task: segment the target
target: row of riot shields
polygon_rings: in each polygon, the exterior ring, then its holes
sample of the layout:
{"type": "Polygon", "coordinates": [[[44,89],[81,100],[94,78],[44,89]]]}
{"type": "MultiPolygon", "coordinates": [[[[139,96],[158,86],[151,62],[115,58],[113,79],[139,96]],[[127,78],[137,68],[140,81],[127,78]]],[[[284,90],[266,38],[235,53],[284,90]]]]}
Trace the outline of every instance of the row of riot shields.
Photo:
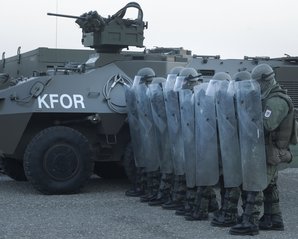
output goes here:
{"type": "Polygon", "coordinates": [[[242,185],[244,190],[255,191],[263,190],[267,186],[265,149],[260,88],[257,82],[250,80],[235,82],[212,80],[208,82],[198,84],[191,89],[183,87],[184,77],[169,74],[167,79],[155,78],[149,84],[141,82],[141,77],[136,76],[133,85],[126,90],[126,98],[131,137],[134,153],[136,166],[145,168],[148,173],[159,169],[163,173],[173,173],[177,175],[186,175],[187,187],[202,186],[211,186],[216,184],[222,172],[225,187],[236,187],[242,185]]]}

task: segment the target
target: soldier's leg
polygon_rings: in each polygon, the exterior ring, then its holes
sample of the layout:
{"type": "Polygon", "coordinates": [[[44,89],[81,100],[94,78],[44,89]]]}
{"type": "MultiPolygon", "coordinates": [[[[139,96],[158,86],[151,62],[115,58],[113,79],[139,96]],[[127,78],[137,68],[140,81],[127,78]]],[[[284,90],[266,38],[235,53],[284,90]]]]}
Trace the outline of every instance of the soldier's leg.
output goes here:
{"type": "Polygon", "coordinates": [[[197,193],[195,201],[194,209],[191,214],[192,215],[187,215],[186,214],[185,219],[190,221],[197,220],[208,220],[208,211],[210,199],[210,187],[208,186],[204,186],[202,187],[198,187],[197,193]]]}
{"type": "Polygon", "coordinates": [[[255,235],[259,234],[259,217],[261,209],[263,199],[263,195],[262,192],[249,192],[251,191],[247,192],[247,198],[244,211],[242,217],[242,221],[236,225],[232,227],[231,228],[229,232],[233,235],[255,235]]]}
{"type": "Polygon", "coordinates": [[[268,165],[267,170],[269,184],[267,188],[263,191],[264,197],[264,214],[261,218],[260,220],[259,227],[261,230],[284,230],[284,226],[283,222],[282,215],[279,204],[279,192],[277,187],[278,171],[276,166],[274,166],[268,165]]]}
{"type": "Polygon", "coordinates": [[[125,193],[126,196],[137,197],[144,195],[146,192],[146,186],[145,173],[144,168],[138,167],[136,168],[136,172],[133,184],[131,189],[127,190],[125,193]]]}
{"type": "Polygon", "coordinates": [[[141,195],[140,201],[143,202],[148,202],[151,200],[155,199],[157,196],[160,180],[160,172],[158,169],[157,171],[147,172],[147,189],[148,193],[146,195],[142,196],[141,195]]]}
{"type": "Polygon", "coordinates": [[[210,198],[209,199],[208,212],[214,212],[218,210],[219,208],[219,206],[217,200],[215,191],[213,187],[208,187],[207,190],[209,190],[209,194],[210,198]]]}
{"type": "Polygon", "coordinates": [[[212,226],[225,227],[229,227],[237,224],[238,212],[238,203],[240,195],[240,188],[238,187],[234,187],[232,188],[226,188],[224,197],[221,209],[218,211],[214,213],[214,217],[211,223],[212,226]]]}
{"type": "Polygon", "coordinates": [[[148,203],[151,206],[157,206],[167,202],[170,201],[171,197],[171,192],[173,184],[173,174],[163,173],[165,174],[162,174],[160,183],[157,196],[156,199],[152,200],[148,203]]]}
{"type": "Polygon", "coordinates": [[[172,194],[172,200],[162,204],[162,208],[166,209],[175,210],[183,208],[186,198],[186,184],[185,175],[175,175],[174,178],[174,184],[172,194]]]}
{"type": "Polygon", "coordinates": [[[197,187],[192,187],[194,188],[187,188],[186,194],[186,198],[185,203],[183,208],[176,210],[175,214],[177,215],[181,215],[183,216],[187,214],[191,213],[194,207],[195,200],[197,191],[197,187]]]}

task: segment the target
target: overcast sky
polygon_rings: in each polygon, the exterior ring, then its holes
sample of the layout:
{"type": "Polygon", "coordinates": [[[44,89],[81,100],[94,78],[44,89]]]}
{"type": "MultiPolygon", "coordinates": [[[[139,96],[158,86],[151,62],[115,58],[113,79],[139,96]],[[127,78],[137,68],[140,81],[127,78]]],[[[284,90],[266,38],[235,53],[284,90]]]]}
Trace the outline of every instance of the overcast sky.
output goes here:
{"type": "MultiPolygon", "coordinates": [[[[145,32],[145,39],[144,44],[148,49],[155,46],[166,47],[181,47],[191,50],[194,54],[219,55],[223,58],[243,58],[243,56],[259,56],[282,57],[285,53],[294,56],[298,56],[298,0],[186,0],[182,1],[164,0],[138,0],[144,12],[144,21],[148,21],[149,28],[145,32]]],[[[113,14],[130,1],[121,0],[0,0],[1,7],[0,20],[0,54],[5,51],[7,57],[15,55],[18,47],[21,46],[21,53],[40,47],[59,48],[73,48],[82,49],[81,40],[81,29],[74,23],[74,19],[59,18],[56,25],[56,17],[47,16],[46,12],[55,12],[72,15],[80,15],[91,10],[96,10],[101,16],[106,17],[113,14]]],[[[136,12],[129,12],[128,16],[132,18],[136,17],[136,12]]]]}

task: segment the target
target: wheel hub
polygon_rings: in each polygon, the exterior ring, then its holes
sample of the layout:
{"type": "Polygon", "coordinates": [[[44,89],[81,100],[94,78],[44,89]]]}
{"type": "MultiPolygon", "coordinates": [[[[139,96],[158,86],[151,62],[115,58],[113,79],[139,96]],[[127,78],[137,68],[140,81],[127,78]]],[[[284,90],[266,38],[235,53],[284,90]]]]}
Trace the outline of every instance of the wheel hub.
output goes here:
{"type": "Polygon", "coordinates": [[[79,160],[76,151],[72,146],[65,144],[59,144],[53,146],[49,148],[45,154],[44,159],[44,168],[47,173],[54,179],[58,181],[63,181],[71,178],[77,173],[78,169],[79,160]]]}

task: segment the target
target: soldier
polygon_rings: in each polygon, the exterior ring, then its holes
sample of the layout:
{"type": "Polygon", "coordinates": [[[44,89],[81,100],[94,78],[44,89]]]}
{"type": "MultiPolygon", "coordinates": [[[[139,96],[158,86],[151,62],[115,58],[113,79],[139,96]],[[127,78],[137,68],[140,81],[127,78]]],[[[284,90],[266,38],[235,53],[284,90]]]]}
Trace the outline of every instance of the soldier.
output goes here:
{"type": "MultiPolygon", "coordinates": [[[[143,202],[147,202],[153,199],[157,196],[160,178],[159,163],[159,153],[155,133],[155,129],[152,125],[152,117],[150,101],[147,95],[148,86],[155,76],[155,72],[150,68],[146,67],[139,70],[132,87],[132,90],[134,94],[130,95],[128,100],[137,102],[134,108],[135,119],[132,126],[131,131],[133,146],[135,153],[135,159],[137,168],[135,185],[133,189],[126,192],[126,196],[138,196],[142,195],[140,199],[143,202]],[[134,129],[139,132],[133,132],[132,129],[134,129]],[[148,192],[144,195],[144,189],[148,192]]],[[[129,104],[135,103],[133,102],[129,104]]]]}
{"type": "Polygon", "coordinates": [[[151,206],[158,206],[169,201],[171,198],[171,192],[173,176],[173,165],[171,156],[170,143],[168,132],[165,104],[163,93],[163,86],[165,85],[166,79],[161,77],[155,77],[152,82],[149,86],[149,93],[151,104],[154,126],[156,129],[156,140],[158,141],[158,145],[160,154],[160,163],[161,179],[158,190],[157,197],[149,201],[148,204],[151,206]]]}
{"type": "Polygon", "coordinates": [[[179,95],[178,91],[182,88],[181,81],[184,77],[180,76],[182,69],[180,68],[174,68],[170,73],[164,88],[165,106],[166,106],[167,122],[169,136],[171,147],[171,153],[173,165],[173,186],[171,192],[171,199],[163,204],[162,205],[162,209],[175,210],[183,207],[186,196],[186,183],[184,165],[185,160],[184,155],[184,148],[182,135],[181,130],[181,119],[179,101],[179,95]]]}
{"type": "Polygon", "coordinates": [[[141,127],[140,126],[140,131],[142,135],[142,139],[141,144],[144,149],[143,153],[144,153],[143,157],[145,161],[146,185],[148,193],[140,197],[140,202],[150,202],[148,201],[153,200],[157,197],[160,181],[160,170],[159,166],[160,158],[160,154],[159,149],[157,144],[155,127],[153,127],[153,122],[151,105],[150,100],[148,94],[148,86],[153,82],[151,81],[155,78],[155,74],[154,70],[148,67],[144,67],[138,71],[137,75],[142,76],[139,83],[137,91],[138,95],[137,101],[139,118],[141,127]]]}
{"type": "MultiPolygon", "coordinates": [[[[174,161],[172,152],[171,147],[171,141],[169,136],[169,132],[167,118],[167,114],[165,102],[166,98],[166,89],[172,88],[174,86],[176,79],[183,67],[173,67],[170,71],[165,82],[158,79],[153,80],[153,82],[159,81],[159,82],[163,95],[156,94],[156,86],[155,90],[155,99],[151,99],[152,107],[152,111],[154,115],[154,119],[156,120],[156,126],[158,129],[159,134],[158,135],[161,153],[161,164],[160,168],[161,172],[161,179],[157,197],[148,203],[151,206],[158,206],[164,204],[169,207],[177,205],[173,200],[177,200],[177,196],[175,194],[180,192],[177,192],[177,185],[178,181],[176,179],[175,190],[174,189],[174,161]],[[158,99],[164,102],[158,102],[158,99]]],[[[184,192],[183,186],[181,187],[182,192],[184,192]]],[[[153,89],[154,85],[151,85],[151,89],[153,89]]],[[[153,93],[154,89],[150,92],[153,93]]]]}
{"type": "Polygon", "coordinates": [[[191,212],[193,206],[196,193],[197,189],[196,185],[196,174],[195,169],[196,151],[194,146],[193,148],[193,143],[195,140],[194,125],[195,121],[194,114],[194,106],[193,87],[199,83],[199,75],[195,69],[191,68],[184,68],[179,74],[184,78],[179,78],[183,81],[179,82],[182,84],[181,88],[179,92],[179,99],[181,119],[182,134],[184,146],[185,169],[186,189],[186,197],[185,201],[184,206],[176,210],[175,215],[184,215],[188,212],[191,212]]]}
{"type": "MultiPolygon", "coordinates": [[[[211,225],[219,227],[229,227],[237,224],[238,212],[238,203],[240,195],[240,187],[239,187],[242,182],[241,173],[237,171],[237,175],[239,179],[235,182],[235,179],[233,179],[234,182],[230,182],[228,186],[225,186],[225,182],[223,174],[221,175],[219,183],[220,185],[221,203],[221,207],[219,211],[215,212],[211,225]]],[[[232,105],[228,108],[233,108],[234,103],[235,103],[233,99],[235,94],[235,82],[238,81],[247,80],[251,79],[251,74],[247,71],[240,71],[233,75],[232,80],[229,75],[223,72],[219,75],[213,77],[216,78],[230,81],[227,93],[232,97],[230,102],[232,105]]],[[[234,162],[231,169],[241,171],[241,162],[239,148],[236,146],[239,145],[238,139],[238,135],[230,135],[238,142],[229,142],[226,144],[221,143],[221,148],[225,146],[225,151],[227,150],[231,153],[232,152],[238,162],[234,162]],[[227,145],[233,148],[226,148],[227,145]]],[[[235,125],[236,130],[234,134],[238,134],[237,125],[235,125]]],[[[228,130],[224,133],[230,132],[231,134],[231,130],[228,130]]],[[[235,114],[235,111],[233,110],[231,113],[235,114]]],[[[227,158],[227,160],[231,161],[231,158],[227,158]]],[[[224,137],[228,137],[225,134],[224,137]]],[[[233,177],[236,175],[233,173],[233,177]]]]}
{"type": "MultiPolygon", "coordinates": [[[[195,194],[195,198],[191,198],[188,200],[189,202],[185,208],[186,213],[185,214],[185,219],[189,221],[200,220],[208,220],[209,215],[208,214],[209,212],[213,212],[217,210],[218,210],[218,203],[216,199],[216,195],[214,190],[212,186],[208,185],[204,186],[203,187],[204,183],[200,184],[199,185],[196,181],[197,187],[197,189],[195,194]]],[[[203,140],[201,134],[197,134],[197,147],[201,144],[202,140],[203,140]]],[[[192,192],[191,188],[187,188],[189,192],[192,192]]],[[[193,168],[197,168],[197,166],[193,166],[193,168]]],[[[203,169],[205,168],[201,169],[204,171],[207,168],[203,169]]],[[[208,167],[211,165],[204,165],[208,167]]],[[[217,163],[216,162],[216,167],[218,167],[217,163]]],[[[194,126],[198,128],[198,125],[194,126]]],[[[201,156],[196,157],[199,159],[200,157],[201,156]]],[[[178,214],[179,212],[180,211],[175,212],[178,214]]],[[[195,120],[198,122],[198,119],[195,120]]],[[[194,180],[197,181],[197,178],[194,180]]],[[[196,113],[196,117],[198,116],[196,113]]]]}
{"type": "Polygon", "coordinates": [[[247,197],[241,223],[234,226],[230,229],[230,233],[234,235],[255,235],[259,233],[259,229],[264,230],[284,230],[282,215],[279,205],[279,195],[277,187],[277,178],[278,176],[277,165],[282,162],[290,162],[292,159],[292,155],[289,149],[289,143],[297,143],[295,131],[296,129],[295,125],[294,108],[291,99],[276,81],[274,77],[275,75],[273,70],[268,64],[260,64],[254,68],[251,75],[253,79],[259,83],[261,90],[261,94],[263,113],[263,120],[265,136],[265,143],[267,166],[267,177],[268,185],[263,192],[264,196],[264,213],[259,222],[260,207],[262,203],[262,192],[250,191],[247,192],[247,197]]]}

